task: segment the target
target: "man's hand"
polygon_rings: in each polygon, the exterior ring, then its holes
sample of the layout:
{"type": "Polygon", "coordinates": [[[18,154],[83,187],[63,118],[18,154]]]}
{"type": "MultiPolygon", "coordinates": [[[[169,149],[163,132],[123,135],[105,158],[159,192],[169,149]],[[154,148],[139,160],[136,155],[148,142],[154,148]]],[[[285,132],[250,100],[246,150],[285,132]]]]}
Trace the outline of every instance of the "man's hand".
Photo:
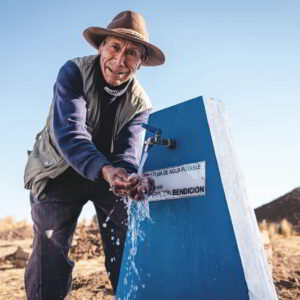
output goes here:
{"type": "Polygon", "coordinates": [[[129,183],[130,181],[133,187],[130,190],[128,194],[129,197],[133,199],[138,201],[143,200],[145,199],[145,195],[152,195],[155,189],[155,182],[153,178],[147,176],[141,175],[132,175],[128,177],[129,183]]]}
{"type": "Polygon", "coordinates": [[[105,165],[102,169],[102,177],[109,183],[111,187],[113,192],[118,196],[128,196],[132,199],[139,201],[145,199],[145,195],[150,195],[154,192],[155,188],[155,182],[153,178],[146,176],[133,174],[129,176],[125,169],[121,168],[116,168],[110,165],[105,165]]]}
{"type": "Polygon", "coordinates": [[[110,165],[105,165],[102,169],[102,177],[108,182],[114,193],[115,194],[119,196],[127,196],[129,192],[129,191],[134,185],[135,184],[127,180],[129,176],[125,169],[121,168],[116,168],[110,165]]]}

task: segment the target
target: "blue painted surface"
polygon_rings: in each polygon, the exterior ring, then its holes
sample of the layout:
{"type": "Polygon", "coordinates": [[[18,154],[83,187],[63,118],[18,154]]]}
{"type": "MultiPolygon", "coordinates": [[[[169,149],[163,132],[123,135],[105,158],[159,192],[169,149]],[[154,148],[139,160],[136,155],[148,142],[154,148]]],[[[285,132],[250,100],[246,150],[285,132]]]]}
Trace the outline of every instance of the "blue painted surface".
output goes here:
{"type": "Polygon", "coordinates": [[[129,253],[131,247],[130,236],[126,241],[117,295],[117,299],[159,300],[164,299],[180,300],[185,299],[224,300],[249,300],[248,292],[223,189],[206,117],[203,101],[200,97],[154,113],[150,115],[149,125],[162,129],[162,137],[177,139],[177,148],[173,150],[158,146],[154,146],[150,151],[144,170],[152,170],[201,161],[206,161],[206,195],[200,197],[150,202],[150,212],[153,222],[144,221],[141,225],[145,233],[145,240],[139,243],[135,261],[139,274],[139,278],[133,273],[128,276],[127,272],[129,253]],[[128,296],[131,288],[131,282],[139,288],[128,296]],[[127,286],[123,281],[127,276],[127,286]]]}

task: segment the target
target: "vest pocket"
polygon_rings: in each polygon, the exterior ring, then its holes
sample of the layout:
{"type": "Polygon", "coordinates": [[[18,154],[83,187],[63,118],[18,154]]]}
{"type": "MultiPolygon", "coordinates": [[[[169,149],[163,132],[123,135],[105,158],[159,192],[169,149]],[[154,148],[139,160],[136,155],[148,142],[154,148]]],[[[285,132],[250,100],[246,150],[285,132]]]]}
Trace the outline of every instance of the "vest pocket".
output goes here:
{"type": "Polygon", "coordinates": [[[39,158],[43,167],[47,167],[52,165],[57,161],[52,150],[51,152],[51,148],[52,146],[50,142],[49,135],[47,128],[42,131],[42,132],[39,136],[36,147],[37,151],[36,153],[37,157],[38,158],[39,158]]]}
{"type": "Polygon", "coordinates": [[[47,170],[47,168],[55,164],[58,160],[54,155],[50,148],[52,147],[49,138],[49,134],[45,128],[38,134],[37,134],[35,143],[32,150],[28,156],[28,160],[25,168],[25,172],[24,176],[25,186],[34,177],[39,174],[47,170]]]}

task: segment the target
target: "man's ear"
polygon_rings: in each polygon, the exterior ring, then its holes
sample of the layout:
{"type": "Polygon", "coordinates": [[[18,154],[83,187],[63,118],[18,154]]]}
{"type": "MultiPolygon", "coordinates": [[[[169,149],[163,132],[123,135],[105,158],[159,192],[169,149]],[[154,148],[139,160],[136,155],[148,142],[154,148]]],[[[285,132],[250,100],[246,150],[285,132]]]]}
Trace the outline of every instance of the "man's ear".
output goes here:
{"type": "Polygon", "coordinates": [[[137,66],[137,70],[139,70],[142,64],[147,60],[147,56],[145,55],[143,55],[140,63],[138,67],[137,66]]]}
{"type": "Polygon", "coordinates": [[[141,62],[137,69],[140,69],[141,65],[145,62],[147,61],[148,57],[145,49],[145,52],[142,57],[141,60],[141,62]]]}
{"type": "Polygon", "coordinates": [[[143,61],[138,65],[137,70],[139,70],[143,62],[143,61]]]}

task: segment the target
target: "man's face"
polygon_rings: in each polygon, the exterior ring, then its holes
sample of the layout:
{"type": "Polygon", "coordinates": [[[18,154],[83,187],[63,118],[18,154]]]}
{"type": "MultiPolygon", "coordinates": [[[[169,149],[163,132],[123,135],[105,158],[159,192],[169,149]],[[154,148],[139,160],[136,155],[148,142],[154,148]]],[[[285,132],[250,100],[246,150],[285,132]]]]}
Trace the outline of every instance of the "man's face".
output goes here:
{"type": "Polygon", "coordinates": [[[99,49],[100,59],[100,65],[102,73],[106,82],[111,85],[116,86],[120,85],[128,80],[132,78],[136,71],[140,66],[143,61],[144,54],[145,50],[142,45],[137,44],[125,39],[113,37],[107,37],[104,42],[100,45],[99,49]]]}

